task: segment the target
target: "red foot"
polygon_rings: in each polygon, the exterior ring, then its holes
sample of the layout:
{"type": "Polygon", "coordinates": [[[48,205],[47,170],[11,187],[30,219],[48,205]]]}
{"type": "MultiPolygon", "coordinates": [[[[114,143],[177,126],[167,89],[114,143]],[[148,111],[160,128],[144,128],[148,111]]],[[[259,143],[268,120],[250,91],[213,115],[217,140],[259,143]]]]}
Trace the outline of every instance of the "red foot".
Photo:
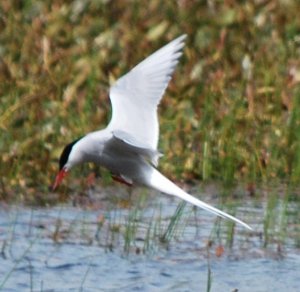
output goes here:
{"type": "Polygon", "coordinates": [[[134,184],[130,183],[124,179],[120,176],[116,175],[112,175],[113,180],[118,181],[116,182],[122,183],[128,186],[132,186],[134,184]]]}

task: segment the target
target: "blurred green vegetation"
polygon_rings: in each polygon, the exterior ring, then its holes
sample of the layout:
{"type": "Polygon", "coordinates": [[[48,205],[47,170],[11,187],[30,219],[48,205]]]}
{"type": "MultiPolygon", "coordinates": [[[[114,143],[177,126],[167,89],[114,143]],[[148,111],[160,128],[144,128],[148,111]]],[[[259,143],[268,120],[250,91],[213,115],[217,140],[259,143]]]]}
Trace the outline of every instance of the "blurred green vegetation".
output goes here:
{"type": "Polygon", "coordinates": [[[34,197],[37,193],[46,193],[57,171],[57,161],[64,145],[87,132],[105,127],[110,118],[109,85],[148,55],[174,38],[184,33],[188,35],[183,56],[160,107],[161,138],[159,147],[165,153],[159,168],[172,179],[195,179],[205,181],[217,180],[229,186],[241,181],[251,184],[260,181],[266,182],[282,180],[298,183],[300,169],[300,2],[289,0],[266,1],[262,0],[248,1],[203,1],[189,0],[167,1],[152,0],[148,1],[86,0],[69,1],[57,0],[2,0],[0,4],[0,148],[1,153],[0,176],[0,198],[5,199],[12,197],[34,197]]]}

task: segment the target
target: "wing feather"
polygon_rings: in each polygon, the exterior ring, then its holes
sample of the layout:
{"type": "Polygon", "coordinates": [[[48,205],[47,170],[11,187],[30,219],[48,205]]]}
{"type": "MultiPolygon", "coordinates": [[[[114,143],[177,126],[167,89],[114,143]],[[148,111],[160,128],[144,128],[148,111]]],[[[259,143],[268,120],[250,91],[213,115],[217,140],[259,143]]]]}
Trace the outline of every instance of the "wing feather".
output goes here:
{"type": "Polygon", "coordinates": [[[130,136],[127,132],[124,132],[120,130],[117,130],[112,132],[113,136],[111,140],[110,141],[111,145],[115,145],[112,147],[117,147],[118,149],[122,149],[122,152],[134,153],[139,154],[143,156],[147,159],[155,166],[157,166],[159,158],[163,155],[155,149],[146,148],[148,147],[141,141],[137,141],[135,137],[130,136]]]}
{"type": "Polygon", "coordinates": [[[182,53],[181,51],[184,46],[184,40],[187,35],[182,35],[148,57],[136,66],[128,73],[119,79],[110,89],[110,97],[112,105],[112,118],[108,126],[111,131],[120,130],[127,133],[138,141],[143,141],[144,145],[151,149],[157,149],[158,138],[159,134],[159,128],[157,114],[157,107],[165,91],[174,70],[182,53]]]}

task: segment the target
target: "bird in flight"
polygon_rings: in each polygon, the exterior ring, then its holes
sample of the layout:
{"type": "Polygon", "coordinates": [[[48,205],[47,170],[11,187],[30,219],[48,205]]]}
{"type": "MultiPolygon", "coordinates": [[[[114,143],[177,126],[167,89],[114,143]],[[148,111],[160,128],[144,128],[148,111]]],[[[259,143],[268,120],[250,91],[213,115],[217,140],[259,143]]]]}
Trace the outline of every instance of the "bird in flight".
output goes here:
{"type": "Polygon", "coordinates": [[[157,108],[168,85],[169,81],[182,53],[186,35],[182,35],[152,54],[136,66],[128,73],[120,78],[110,89],[109,95],[112,106],[112,119],[105,129],[89,133],[67,145],[62,152],[59,161],[59,172],[56,177],[53,189],[54,191],[72,167],[87,162],[93,162],[106,168],[111,172],[113,179],[128,185],[142,185],[179,198],[221,217],[232,220],[251,230],[249,225],[233,216],[222,211],[188,194],[157,170],[158,161],[161,155],[157,148],[159,136],[159,128],[157,108]]]}

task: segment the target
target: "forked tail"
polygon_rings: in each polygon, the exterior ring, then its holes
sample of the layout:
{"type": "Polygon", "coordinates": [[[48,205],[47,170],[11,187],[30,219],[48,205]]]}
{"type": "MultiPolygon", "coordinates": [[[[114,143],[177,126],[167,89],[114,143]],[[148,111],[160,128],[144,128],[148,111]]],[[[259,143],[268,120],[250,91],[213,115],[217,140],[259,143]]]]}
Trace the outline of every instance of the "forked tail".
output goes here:
{"type": "Polygon", "coordinates": [[[199,200],[185,192],[177,186],[167,178],[160,173],[160,172],[153,168],[152,170],[149,186],[164,193],[171,195],[176,196],[192,204],[210,212],[216,215],[221,217],[230,219],[238,223],[251,230],[253,229],[247,224],[231,215],[228,214],[200,200],[199,200]]]}

